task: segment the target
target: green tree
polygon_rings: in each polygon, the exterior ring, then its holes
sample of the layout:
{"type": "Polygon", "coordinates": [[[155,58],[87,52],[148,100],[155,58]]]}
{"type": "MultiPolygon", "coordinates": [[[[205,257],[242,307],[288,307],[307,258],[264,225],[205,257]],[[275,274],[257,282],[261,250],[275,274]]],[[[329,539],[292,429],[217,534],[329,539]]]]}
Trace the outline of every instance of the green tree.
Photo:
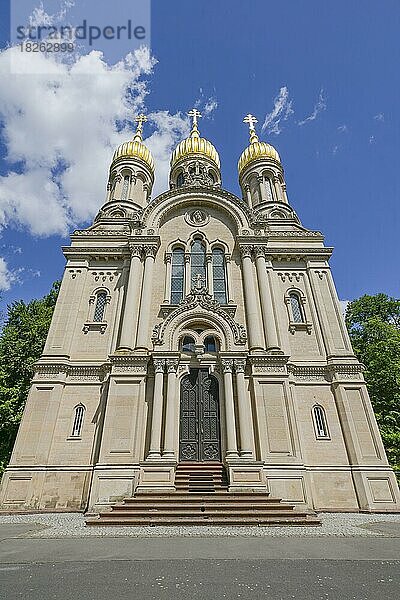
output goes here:
{"type": "Polygon", "coordinates": [[[365,295],[360,298],[349,303],[346,312],[346,321],[355,353],[359,359],[366,367],[365,376],[377,420],[390,463],[399,475],[400,473],[400,300],[391,298],[384,294],[378,294],[373,296],[365,295]]]}
{"type": "Polygon", "coordinates": [[[55,281],[49,294],[38,300],[33,300],[28,303],[17,301],[7,307],[7,316],[0,335],[0,474],[5,467],[9,460],[25,404],[33,372],[33,365],[41,355],[45,342],[58,294],[60,283],[55,281]]]}

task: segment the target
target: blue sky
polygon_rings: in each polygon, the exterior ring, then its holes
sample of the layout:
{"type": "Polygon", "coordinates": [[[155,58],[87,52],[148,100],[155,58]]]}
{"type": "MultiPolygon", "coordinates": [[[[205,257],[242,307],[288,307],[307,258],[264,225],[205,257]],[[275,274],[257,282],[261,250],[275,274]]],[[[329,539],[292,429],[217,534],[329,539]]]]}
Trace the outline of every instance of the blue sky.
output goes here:
{"type": "MultiPolygon", "coordinates": [[[[324,2],[311,0],[274,2],[266,0],[238,1],[152,0],[151,53],[158,62],[139,77],[145,86],[137,103],[156,116],[147,133],[154,133],[156,125],[163,118],[162,137],[152,136],[166,170],[169,144],[176,142],[185,130],[184,112],[197,102],[201,108],[211,103],[214,109],[200,123],[201,133],[213,142],[220,153],[224,188],[238,194],[237,161],[249,138],[241,119],[249,111],[257,116],[260,136],[278,148],[284,166],[289,199],[305,226],[324,232],[327,245],[336,247],[331,263],[340,299],[353,299],[365,293],[385,292],[398,297],[400,280],[398,235],[400,222],[399,150],[400,130],[398,97],[400,89],[399,60],[400,5],[398,0],[324,2]],[[279,104],[282,108],[261,134],[261,125],[279,104]],[[175,127],[174,135],[169,135],[168,126],[175,127]],[[167,120],[165,110],[177,121],[167,120]]],[[[46,198],[37,189],[32,211],[10,208],[11,201],[2,189],[10,184],[9,172],[24,174],[26,156],[10,152],[7,116],[3,117],[0,153],[11,158],[0,165],[0,214],[1,222],[0,255],[7,264],[9,289],[2,292],[1,307],[15,299],[44,296],[53,281],[61,276],[64,262],[59,246],[68,244],[64,225],[57,225],[54,213],[48,215],[46,198]]],[[[68,228],[83,227],[104,200],[103,181],[93,196],[87,190],[88,206],[78,206],[79,185],[89,185],[76,164],[74,182],[65,182],[63,206],[70,201],[68,228]]],[[[44,152],[59,123],[75,117],[68,113],[69,102],[59,102],[46,128],[36,128],[34,120],[25,125],[27,138],[44,152]]],[[[96,164],[105,179],[117,133],[108,139],[96,164]]],[[[7,13],[3,2],[0,11],[0,37],[4,46],[8,38],[7,13]]],[[[99,135],[93,123],[91,131],[85,132],[78,157],[83,156],[85,142],[91,148],[94,142],[90,135],[99,135]]],[[[87,79],[81,90],[89,103],[96,94],[96,85],[87,79]]],[[[45,173],[37,174],[38,161],[30,178],[43,188],[45,173]]],[[[28,89],[34,90],[37,78],[30,74],[28,89]]],[[[58,137],[67,136],[70,127],[58,130],[58,137]]],[[[67,147],[72,141],[58,139],[57,144],[67,147]]],[[[92,113],[101,117],[101,107],[95,106],[92,113]]],[[[12,132],[18,127],[18,113],[14,118],[12,132]]]]}

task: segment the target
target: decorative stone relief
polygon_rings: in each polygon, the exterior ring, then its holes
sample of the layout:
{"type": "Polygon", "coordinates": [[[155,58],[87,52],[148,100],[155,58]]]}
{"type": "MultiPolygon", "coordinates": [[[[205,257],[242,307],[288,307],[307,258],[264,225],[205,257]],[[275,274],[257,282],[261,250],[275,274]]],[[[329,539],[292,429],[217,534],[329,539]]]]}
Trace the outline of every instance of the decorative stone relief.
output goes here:
{"type": "Polygon", "coordinates": [[[195,227],[202,226],[206,225],[209,221],[210,217],[204,210],[200,209],[195,209],[185,214],[185,219],[188,224],[195,227]]]}

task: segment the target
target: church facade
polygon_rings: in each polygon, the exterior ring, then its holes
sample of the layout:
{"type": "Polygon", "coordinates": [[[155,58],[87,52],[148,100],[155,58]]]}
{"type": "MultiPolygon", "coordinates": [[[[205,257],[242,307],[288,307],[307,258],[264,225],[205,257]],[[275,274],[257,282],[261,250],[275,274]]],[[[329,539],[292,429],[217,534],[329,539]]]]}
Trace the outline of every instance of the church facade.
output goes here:
{"type": "Polygon", "coordinates": [[[138,492],[174,492],[176,467],[181,463],[224,463],[230,492],[265,491],[307,510],[368,511],[399,511],[399,489],[386,457],[363,377],[363,368],[353,354],[328,263],[333,249],[325,247],[321,233],[304,228],[289,202],[279,153],[270,145],[259,140],[255,130],[256,119],[249,114],[245,119],[250,129],[250,141],[238,163],[241,198],[221,188],[220,157],[212,144],[200,136],[197,121],[200,113],[192,109],[192,131],[171,154],[170,189],[153,199],[154,161],[142,138],[144,116],[139,116],[135,137],[117,148],[110,168],[106,200],[90,228],[72,233],[70,246],[63,248],[67,263],[43,355],[38,362],[12,457],[3,478],[0,499],[2,509],[99,510],[138,492]]]}

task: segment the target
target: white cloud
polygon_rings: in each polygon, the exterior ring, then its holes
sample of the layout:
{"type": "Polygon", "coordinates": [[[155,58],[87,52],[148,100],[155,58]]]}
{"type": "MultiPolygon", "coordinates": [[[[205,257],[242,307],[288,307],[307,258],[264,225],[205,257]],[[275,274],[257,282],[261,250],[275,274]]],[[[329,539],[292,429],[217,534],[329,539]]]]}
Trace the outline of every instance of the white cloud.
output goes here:
{"type": "MultiPolygon", "coordinates": [[[[150,76],[156,62],[146,48],[140,48],[114,65],[107,65],[101,52],[93,51],[88,54],[74,57],[70,64],[60,62],[51,55],[20,52],[20,48],[10,48],[0,53],[0,116],[3,126],[2,133],[7,152],[6,163],[8,170],[0,179],[0,227],[11,225],[26,227],[34,235],[66,234],[71,228],[90,221],[104,201],[108,167],[115,147],[132,136],[134,114],[143,110],[148,88],[146,77],[150,76]],[[10,60],[15,64],[28,61],[30,70],[36,75],[18,75],[9,71],[10,60]]],[[[168,188],[168,163],[172,147],[187,133],[187,118],[179,114],[172,116],[165,112],[150,115],[156,130],[149,138],[149,145],[155,153],[157,192],[168,188]]],[[[26,66],[22,65],[21,72],[26,73],[26,66]]]]}
{"type": "Polygon", "coordinates": [[[281,121],[286,121],[293,113],[292,102],[289,98],[288,88],[285,86],[280,88],[279,94],[274,100],[274,106],[272,111],[266,115],[264,122],[262,126],[262,131],[266,131],[278,135],[281,133],[281,121]]]}
{"type": "Polygon", "coordinates": [[[12,284],[17,280],[17,275],[10,271],[6,262],[3,257],[0,257],[0,291],[5,291],[9,290],[12,284]]]}
{"type": "Polygon", "coordinates": [[[321,89],[319,93],[318,99],[314,106],[314,108],[311,114],[303,120],[298,122],[298,125],[301,126],[307,123],[307,122],[314,121],[317,117],[322,111],[326,110],[327,105],[326,103],[326,99],[324,95],[324,91],[321,87],[321,89]]]}
{"type": "Polygon", "coordinates": [[[338,126],[337,130],[342,133],[347,133],[348,131],[348,126],[345,124],[341,124],[343,125],[338,126]]]}
{"type": "Polygon", "coordinates": [[[385,118],[383,113],[379,113],[374,116],[374,119],[380,122],[384,122],[385,118]]]}

